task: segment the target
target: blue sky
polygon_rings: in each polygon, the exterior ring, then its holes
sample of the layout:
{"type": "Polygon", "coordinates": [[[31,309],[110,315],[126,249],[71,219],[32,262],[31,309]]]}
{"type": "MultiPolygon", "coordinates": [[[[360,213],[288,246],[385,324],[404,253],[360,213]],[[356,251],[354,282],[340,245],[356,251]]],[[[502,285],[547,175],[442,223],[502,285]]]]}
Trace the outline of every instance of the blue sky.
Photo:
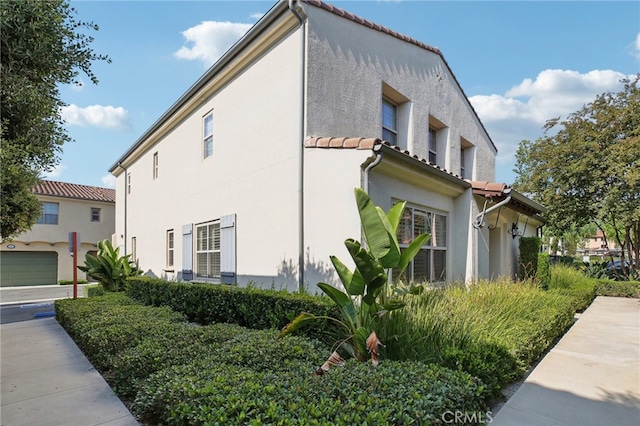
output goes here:
{"type": "MultiPolygon", "coordinates": [[[[613,2],[487,1],[449,1],[445,2],[400,0],[396,1],[334,1],[330,3],[440,49],[499,150],[496,171],[496,181],[513,183],[514,150],[522,139],[535,139],[543,135],[542,126],[547,119],[575,111],[602,92],[621,90],[620,78],[640,73],[640,1],[613,2]]],[[[68,132],[75,141],[64,146],[59,165],[44,178],[88,185],[114,187],[115,181],[107,170],[233,43],[273,5],[273,1],[90,1],[70,1],[78,12],[77,19],[96,22],[101,28],[94,35],[93,51],[111,56],[112,64],[95,63],[92,69],[100,81],[96,87],[85,76],[83,87],[61,86],[61,98],[68,106],[63,109],[68,132]]]]}

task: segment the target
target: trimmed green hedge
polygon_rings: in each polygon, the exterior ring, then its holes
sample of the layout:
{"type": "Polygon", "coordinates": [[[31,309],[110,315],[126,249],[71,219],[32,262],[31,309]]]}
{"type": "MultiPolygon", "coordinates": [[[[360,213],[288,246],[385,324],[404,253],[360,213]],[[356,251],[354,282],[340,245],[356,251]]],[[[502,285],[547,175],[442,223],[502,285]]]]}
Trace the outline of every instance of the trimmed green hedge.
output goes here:
{"type": "Polygon", "coordinates": [[[598,296],[622,297],[633,298],[640,298],[640,281],[623,281],[603,280],[599,280],[595,287],[595,294],[598,296]]]}
{"type": "Polygon", "coordinates": [[[101,284],[97,283],[99,284],[94,284],[84,287],[84,288],[83,292],[86,297],[92,297],[101,296],[105,294],[106,294],[106,292],[101,284]]]}
{"type": "Polygon", "coordinates": [[[370,364],[348,359],[345,367],[332,369],[325,375],[313,377],[303,363],[285,370],[268,370],[260,371],[244,366],[220,364],[216,356],[201,359],[196,365],[176,366],[156,373],[146,381],[133,404],[134,411],[151,424],[191,425],[196,424],[208,424],[349,425],[414,425],[441,424],[445,412],[456,411],[472,413],[486,412],[480,396],[481,387],[468,373],[451,371],[443,367],[415,362],[402,362],[386,361],[374,368],[370,364]]]}
{"type": "Polygon", "coordinates": [[[538,253],[538,260],[536,276],[536,281],[540,287],[544,289],[548,289],[551,281],[551,275],[549,255],[550,254],[541,252],[542,253],[538,253]]]}
{"type": "MultiPolygon", "coordinates": [[[[202,324],[223,323],[233,323],[250,328],[259,329],[281,329],[301,312],[309,312],[319,316],[339,317],[339,313],[334,305],[328,298],[296,293],[289,293],[285,290],[280,291],[251,288],[241,288],[233,286],[214,284],[196,284],[171,282],[143,277],[129,278],[126,292],[131,297],[146,305],[167,306],[186,315],[189,320],[202,324]]],[[[309,337],[323,339],[335,331],[335,323],[328,321],[315,321],[312,326],[304,328],[301,332],[309,337]]]]}

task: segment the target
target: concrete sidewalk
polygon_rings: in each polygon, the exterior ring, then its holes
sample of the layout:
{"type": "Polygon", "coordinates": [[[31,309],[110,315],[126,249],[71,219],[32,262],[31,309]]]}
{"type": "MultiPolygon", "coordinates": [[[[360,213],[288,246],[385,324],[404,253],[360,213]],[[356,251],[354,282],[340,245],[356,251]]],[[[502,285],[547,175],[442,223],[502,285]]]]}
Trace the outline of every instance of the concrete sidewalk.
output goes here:
{"type": "Polygon", "coordinates": [[[559,426],[596,425],[635,426],[640,425],[640,300],[608,297],[598,297],[550,352],[541,361],[518,390],[494,417],[491,425],[508,426],[559,426]]]}
{"type": "Polygon", "coordinates": [[[0,396],[1,400],[0,421],[2,426],[34,425],[43,426],[90,426],[105,425],[114,426],[139,425],[135,419],[54,318],[44,318],[1,325],[0,396]]]}

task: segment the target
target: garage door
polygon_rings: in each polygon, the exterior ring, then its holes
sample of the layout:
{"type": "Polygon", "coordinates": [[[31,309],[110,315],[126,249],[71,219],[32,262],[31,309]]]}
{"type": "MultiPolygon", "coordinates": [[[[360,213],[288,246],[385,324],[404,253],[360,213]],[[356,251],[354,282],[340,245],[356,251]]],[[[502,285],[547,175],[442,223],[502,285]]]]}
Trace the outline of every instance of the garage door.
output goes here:
{"type": "Polygon", "coordinates": [[[53,285],[57,284],[57,267],[58,261],[56,252],[11,252],[3,251],[0,255],[0,286],[4,287],[15,286],[42,285],[53,285]]]}

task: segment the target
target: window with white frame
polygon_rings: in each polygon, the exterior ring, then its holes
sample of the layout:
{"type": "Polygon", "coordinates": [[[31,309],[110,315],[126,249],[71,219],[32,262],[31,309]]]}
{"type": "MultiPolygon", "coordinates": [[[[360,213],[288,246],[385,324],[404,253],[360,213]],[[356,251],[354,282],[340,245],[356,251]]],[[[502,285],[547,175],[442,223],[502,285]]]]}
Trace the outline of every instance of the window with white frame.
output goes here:
{"type": "Polygon", "coordinates": [[[201,278],[220,278],[221,255],[220,250],[220,221],[215,221],[202,224],[196,225],[196,277],[201,278]]]}
{"type": "Polygon", "coordinates": [[[460,160],[460,177],[467,179],[472,179],[473,173],[473,166],[474,146],[467,140],[461,137],[460,145],[461,143],[460,160]]]}
{"type": "Polygon", "coordinates": [[[398,106],[390,101],[383,98],[382,105],[382,139],[389,142],[392,145],[397,145],[398,131],[398,106]]]}
{"type": "Polygon", "coordinates": [[[131,192],[131,173],[127,173],[127,194],[130,194],[131,192]]]}
{"type": "Polygon", "coordinates": [[[213,112],[209,112],[203,119],[203,157],[207,158],[213,154],[213,112]]]}
{"type": "Polygon", "coordinates": [[[59,203],[42,202],[41,205],[41,214],[36,223],[39,224],[54,225],[58,225],[59,221],[59,203]]]}
{"type": "Polygon", "coordinates": [[[158,168],[159,164],[158,159],[158,152],[155,152],[153,155],[153,178],[154,180],[158,178],[159,169],[158,168]]]}
{"type": "Polygon", "coordinates": [[[410,282],[440,282],[446,280],[447,246],[447,216],[421,207],[413,206],[407,206],[404,211],[398,229],[397,237],[401,250],[407,248],[414,238],[426,232],[431,236],[422,247],[404,273],[404,279],[410,282]]]}
{"type": "Polygon", "coordinates": [[[174,264],[174,230],[168,230],[166,237],[166,262],[167,268],[173,268],[174,264]]]}
{"type": "Polygon", "coordinates": [[[132,237],[131,240],[131,259],[135,262],[137,262],[137,239],[136,237],[132,237]]]}
{"type": "Polygon", "coordinates": [[[100,208],[91,208],[91,222],[100,222],[101,210],[100,208]]]}
{"type": "Polygon", "coordinates": [[[437,131],[434,127],[429,127],[428,136],[428,157],[429,162],[433,164],[437,164],[437,155],[438,151],[437,146],[437,131]]]}

